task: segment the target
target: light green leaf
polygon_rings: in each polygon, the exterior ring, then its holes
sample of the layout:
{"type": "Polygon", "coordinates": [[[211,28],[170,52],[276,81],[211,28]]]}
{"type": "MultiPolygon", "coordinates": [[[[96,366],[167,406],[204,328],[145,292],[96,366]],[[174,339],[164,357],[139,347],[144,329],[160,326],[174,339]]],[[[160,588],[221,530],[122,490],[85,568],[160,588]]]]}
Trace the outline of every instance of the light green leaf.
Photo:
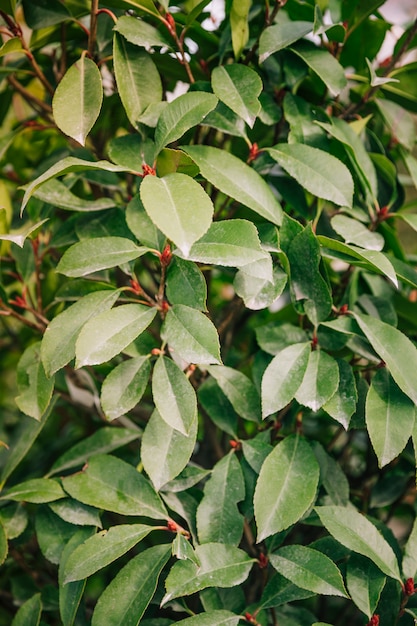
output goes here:
{"type": "Polygon", "coordinates": [[[303,380],[309,359],[311,348],[310,343],[296,343],[286,347],[277,354],[265,370],[262,380],[261,394],[262,396],[262,413],[264,418],[271,414],[284,408],[293,398],[303,380]]]}
{"type": "Polygon", "coordinates": [[[78,530],[70,539],[67,543],[62,553],[58,571],[59,593],[59,605],[60,615],[64,626],[73,626],[81,599],[85,588],[86,581],[79,581],[64,585],[62,573],[65,567],[67,559],[74,550],[95,532],[93,528],[84,528],[78,530]]]}
{"type": "Polygon", "coordinates": [[[25,54],[25,50],[22,46],[22,43],[20,37],[13,37],[6,40],[0,47],[0,58],[7,55],[18,52],[18,53],[25,54]]]}
{"type": "Polygon", "coordinates": [[[160,574],[170,556],[171,545],[161,544],[147,549],[131,559],[113,579],[101,595],[94,610],[92,621],[92,626],[122,626],[137,626],[141,619],[155,592],[160,574]]]}
{"type": "Polygon", "coordinates": [[[380,467],[384,467],[399,455],[406,445],[413,431],[416,411],[414,403],[396,384],[386,368],[377,370],[373,378],[366,399],[365,415],[368,432],[380,467]]]}
{"type": "Polygon", "coordinates": [[[76,368],[106,362],[121,352],[149,326],[156,314],[156,309],[138,304],[126,304],[99,314],[86,323],[81,330],[76,341],[75,351],[76,355],[76,368]]]}
{"type": "Polygon", "coordinates": [[[240,159],[226,151],[210,146],[194,145],[192,146],[183,146],[182,149],[193,159],[200,169],[202,175],[218,189],[238,202],[248,207],[266,219],[277,225],[281,225],[282,217],[282,209],[268,185],[257,172],[240,159]]]}
{"type": "Polygon", "coordinates": [[[295,523],[303,516],[314,502],[319,479],[319,466],[309,444],[300,436],[290,435],[280,442],[269,455],[262,466],[256,486],[254,497],[254,503],[255,517],[258,530],[257,541],[258,543],[267,537],[283,530],[295,523]]]}
{"type": "Polygon", "coordinates": [[[270,26],[263,31],[260,39],[259,46],[260,63],[262,63],[272,54],[291,45],[308,34],[313,31],[313,23],[305,21],[299,21],[287,22],[270,26]]]}
{"type": "Polygon", "coordinates": [[[185,132],[201,123],[204,119],[216,106],[218,101],[216,96],[210,93],[193,91],[180,96],[168,104],[161,113],[155,131],[155,150],[158,154],[163,147],[177,140],[184,135],[185,132]]]}
{"type": "Polygon", "coordinates": [[[354,244],[369,250],[381,251],[385,244],[384,238],[380,233],[371,231],[363,224],[357,220],[338,213],[331,220],[331,224],[335,231],[348,243],[354,244]]]}
{"type": "Polygon", "coordinates": [[[257,327],[255,331],[258,344],[261,349],[271,355],[276,355],[285,348],[297,343],[304,343],[308,341],[308,335],[302,328],[295,326],[289,323],[277,324],[273,322],[262,326],[257,327]]]}
{"type": "Polygon", "coordinates": [[[160,13],[157,9],[153,0],[123,0],[123,3],[129,5],[133,8],[142,11],[146,12],[146,13],[157,17],[161,19],[160,13]]]}
{"type": "Polygon", "coordinates": [[[230,135],[244,138],[248,142],[244,120],[236,115],[232,110],[221,102],[219,102],[214,110],[208,114],[201,124],[203,124],[216,129],[222,132],[230,135]]]}
{"type": "Polygon", "coordinates": [[[123,37],[115,32],[113,46],[113,56],[115,76],[120,97],[124,108],[131,124],[138,130],[138,119],[148,106],[162,101],[162,85],[160,76],[154,62],[149,54],[136,45],[130,43],[123,37]]]}
{"type": "Polygon", "coordinates": [[[328,414],[339,422],[347,430],[349,426],[350,419],[356,409],[358,397],[355,380],[352,368],[345,360],[337,359],[339,370],[339,385],[334,395],[328,401],[324,403],[323,408],[328,414]]]}
{"type": "Polygon", "coordinates": [[[146,176],[140,187],[140,196],[146,211],[154,224],[170,239],[179,247],[183,254],[187,257],[194,242],[206,233],[211,223],[214,209],[211,199],[197,182],[187,175],[178,173],[173,173],[161,178],[153,176],[146,176]]]}
{"type": "Polygon", "coordinates": [[[5,506],[0,509],[0,522],[7,539],[11,540],[20,536],[26,528],[28,523],[28,517],[27,508],[24,504],[18,503],[12,503],[6,506],[5,506]]]}
{"type": "Polygon", "coordinates": [[[184,619],[177,622],[177,626],[237,626],[242,617],[225,610],[213,610],[184,619]]]}
{"type": "Polygon", "coordinates": [[[170,47],[171,43],[168,37],[165,37],[163,32],[161,32],[151,25],[140,19],[136,19],[130,16],[123,15],[118,18],[113,30],[121,34],[123,37],[136,46],[141,46],[146,48],[163,46],[170,47]]]}
{"type": "Polygon", "coordinates": [[[370,620],[374,613],[378,604],[383,589],[385,585],[386,579],[385,575],[375,565],[372,561],[358,554],[354,554],[348,559],[346,578],[347,587],[354,603],[370,620]]]}
{"type": "Polygon", "coordinates": [[[337,389],[339,384],[339,368],[336,360],[324,351],[319,349],[310,352],[308,363],[302,382],[295,394],[296,400],[301,404],[310,408],[314,411],[318,411],[333,396],[337,389]]]}
{"type": "Polygon", "coordinates": [[[101,170],[111,172],[127,172],[126,168],[115,165],[105,160],[95,161],[88,161],[75,157],[66,157],[53,165],[25,187],[25,191],[21,207],[21,213],[23,213],[25,207],[30,198],[39,187],[44,183],[50,180],[71,172],[94,170],[101,170]]]}
{"type": "Polygon", "coordinates": [[[206,234],[193,245],[187,258],[202,263],[247,268],[249,273],[253,274],[257,277],[272,281],[272,263],[270,255],[261,248],[258,233],[254,224],[246,220],[238,219],[231,219],[219,222],[213,222],[206,234]]]}
{"type": "Polygon", "coordinates": [[[200,365],[221,364],[219,340],[216,329],[212,322],[201,312],[184,305],[173,305],[168,311],[165,320],[162,331],[163,338],[177,354],[184,361],[200,365]]]}
{"type": "Polygon", "coordinates": [[[12,620],[11,626],[39,626],[42,610],[41,594],[37,593],[23,603],[12,620]]]}
{"type": "Polygon", "coordinates": [[[230,11],[230,23],[232,39],[232,45],[235,58],[237,60],[239,59],[249,39],[249,27],[248,22],[249,14],[249,10],[251,6],[251,0],[232,0],[232,3],[230,11]]]}
{"type": "Polygon", "coordinates": [[[320,467],[320,480],[322,484],[333,504],[347,506],[349,499],[349,494],[350,488],[348,480],[340,465],[324,448],[320,443],[316,442],[314,446],[314,451],[320,467]]]}
{"type": "Polygon", "coordinates": [[[197,435],[198,424],[197,415],[190,426],[188,435],[183,434],[169,425],[160,415],[156,409],[152,414],[143,433],[141,449],[141,461],[157,492],[167,483],[177,477],[186,466],[193,453],[197,435]]]}
{"type": "Polygon", "coordinates": [[[322,247],[322,255],[327,257],[340,259],[352,264],[387,276],[394,286],[398,288],[398,280],[393,265],[389,259],[384,253],[373,250],[366,250],[319,234],[318,239],[322,247]]]}
{"type": "Polygon", "coordinates": [[[391,547],[372,523],[352,506],[347,507],[337,506],[320,506],[314,508],[321,521],[331,535],[344,546],[353,551],[367,557],[376,564],[382,572],[395,579],[401,582],[397,559],[391,547]]]}
{"type": "Polygon", "coordinates": [[[4,526],[3,525],[0,520],[0,564],[1,566],[4,562],[7,556],[8,552],[8,546],[7,537],[4,526]]]}
{"type": "Polygon", "coordinates": [[[125,414],[136,406],[140,400],[145,390],[148,383],[150,371],[150,362],[148,357],[138,357],[124,361],[115,367],[105,379],[102,386],[101,393],[101,405],[104,413],[110,421],[125,414]]]}
{"type": "Polygon", "coordinates": [[[373,317],[361,314],[355,314],[355,318],[362,331],[376,352],[386,364],[393,378],[402,391],[417,404],[417,388],[415,382],[415,373],[417,370],[417,350],[413,343],[399,330],[373,317]]]}
{"type": "Polygon", "coordinates": [[[49,475],[63,472],[65,470],[76,468],[85,464],[89,457],[93,455],[108,453],[133,441],[141,436],[141,429],[134,430],[125,428],[101,427],[92,435],[85,438],[65,452],[56,460],[51,469],[49,475]]]}
{"type": "Polygon", "coordinates": [[[247,553],[233,546],[216,543],[207,543],[196,547],[195,552],[200,563],[200,567],[188,560],[175,563],[166,580],[166,594],[162,600],[162,605],[173,599],[184,595],[188,595],[212,586],[223,588],[235,587],[245,581],[248,576],[253,563],[255,559],[250,558],[247,553]]]}
{"type": "Polygon", "coordinates": [[[113,199],[106,197],[98,198],[94,200],[87,200],[77,196],[63,183],[57,180],[52,179],[39,186],[33,194],[37,198],[55,207],[71,211],[84,212],[100,211],[106,209],[112,208],[116,206],[113,199]]]}
{"type": "Polygon", "coordinates": [[[108,531],[104,530],[90,537],[75,549],[68,557],[64,568],[62,574],[64,584],[86,578],[114,561],[127,552],[148,535],[154,528],[153,526],[138,524],[120,524],[122,525],[112,526],[108,531]]]}
{"type": "Polygon", "coordinates": [[[393,136],[398,142],[404,146],[411,152],[415,144],[416,136],[415,121],[413,115],[406,110],[403,106],[387,99],[376,99],[376,103],[382,115],[390,129],[393,136]]]}
{"type": "Polygon", "coordinates": [[[301,41],[290,48],[292,52],[302,59],[310,68],[314,72],[318,75],[328,88],[332,96],[337,96],[347,86],[347,80],[345,76],[344,69],[330,52],[311,43],[306,41],[301,41]]]}
{"type": "Polygon", "coordinates": [[[158,250],[162,252],[166,242],[166,237],[154,224],[146,212],[141,201],[139,194],[136,194],[132,199],[127,206],[126,211],[126,221],[128,226],[131,231],[137,238],[140,242],[149,248],[158,250]]]}
{"type": "Polygon", "coordinates": [[[278,162],[280,166],[302,186],[313,195],[330,201],[339,206],[352,206],[354,186],[352,177],[346,166],[338,159],[329,153],[305,144],[294,143],[290,144],[281,143],[267,150],[271,157],[278,162]]]}
{"type": "Polygon", "coordinates": [[[166,510],[162,502],[148,481],[132,466],[118,458],[105,454],[90,457],[87,466],[80,472],[62,479],[64,489],[75,499],[92,506],[124,515],[143,516],[158,520],[167,519],[166,510]]]}
{"type": "Polygon", "coordinates": [[[404,554],[402,564],[402,568],[404,576],[406,579],[410,578],[414,579],[417,571],[417,519],[415,518],[412,528],[404,548],[404,554]]]}
{"type": "Polygon", "coordinates": [[[122,237],[117,237],[109,236],[107,237],[96,237],[78,242],[72,246],[65,252],[57,266],[56,271],[70,277],[81,277],[97,271],[118,266],[138,258],[149,250],[144,247],[140,247],[136,245],[129,239],[122,237]]]}
{"type": "Polygon", "coordinates": [[[50,218],[46,218],[36,223],[26,227],[18,233],[6,234],[0,234],[0,240],[9,241],[17,245],[22,249],[27,238],[43,224],[50,218]]]}
{"type": "Polygon", "coordinates": [[[28,347],[23,353],[17,365],[17,382],[19,394],[15,399],[18,408],[24,413],[39,421],[47,409],[51,400],[54,387],[54,377],[48,378],[45,371],[40,355],[40,342],[36,342],[28,347]]]}
{"type": "Polygon", "coordinates": [[[14,486],[10,489],[0,499],[28,502],[38,504],[50,502],[65,497],[65,494],[61,486],[56,480],[44,478],[37,478],[35,479],[31,479],[14,486]]]}
{"type": "Polygon", "coordinates": [[[257,72],[244,65],[235,63],[224,66],[219,66],[214,69],[212,75],[212,85],[215,95],[226,105],[239,116],[252,128],[254,124],[261,107],[258,98],[262,90],[262,81],[257,72]]]}
{"type": "Polygon", "coordinates": [[[243,300],[247,308],[254,310],[260,310],[269,307],[282,293],[287,283],[288,276],[283,271],[276,267],[273,268],[273,280],[261,279],[259,277],[248,274],[245,270],[250,268],[249,264],[236,273],[233,284],[236,292],[243,300]]]}
{"type": "Polygon", "coordinates": [[[155,362],[152,379],[152,390],[155,406],[163,420],[172,428],[187,436],[195,424],[197,417],[197,401],[195,391],[188,378],[173,360],[162,356],[155,362]]]}
{"type": "Polygon", "coordinates": [[[86,138],[98,117],[101,108],[103,97],[103,92],[101,76],[96,63],[83,54],[80,59],[69,68],[58,85],[52,101],[52,109],[55,122],[61,131],[84,146],[86,138]]]}
{"type": "Polygon", "coordinates": [[[244,519],[237,506],[245,497],[245,487],[243,474],[240,465],[233,450],[232,450],[214,466],[211,476],[205,485],[203,497],[197,509],[197,524],[198,534],[200,545],[211,542],[234,545],[238,546],[242,537],[244,519]]]}
{"type": "Polygon", "coordinates": [[[338,568],[331,559],[321,552],[312,548],[300,545],[289,545],[283,547],[276,553],[270,555],[270,562],[275,569],[299,587],[309,590],[317,594],[328,595],[333,595],[343,597],[348,597],[343,581],[342,576],[338,568]]]}
{"type": "Polygon", "coordinates": [[[210,366],[208,370],[232,405],[236,412],[245,419],[252,421],[259,421],[261,417],[261,411],[259,394],[253,382],[244,374],[232,368],[218,365],[220,366],[210,366]]]}
{"type": "Polygon", "coordinates": [[[64,521],[73,524],[82,526],[84,525],[100,527],[102,526],[98,510],[83,504],[70,498],[66,498],[49,504],[49,508],[59,517],[64,521]]]}
{"type": "Polygon", "coordinates": [[[193,262],[184,260],[179,257],[173,257],[168,269],[166,283],[166,294],[171,304],[182,304],[202,311],[206,311],[207,285],[203,274],[197,265],[193,262]]]}

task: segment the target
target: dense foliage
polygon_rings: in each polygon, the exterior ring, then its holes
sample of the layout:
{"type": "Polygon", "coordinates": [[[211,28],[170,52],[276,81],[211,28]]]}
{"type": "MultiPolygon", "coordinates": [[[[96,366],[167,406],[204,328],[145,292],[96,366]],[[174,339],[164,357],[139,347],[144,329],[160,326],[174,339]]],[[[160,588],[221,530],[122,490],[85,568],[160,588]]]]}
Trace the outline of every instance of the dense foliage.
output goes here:
{"type": "Polygon", "coordinates": [[[414,584],[417,567],[415,466],[417,383],[417,220],[413,191],[417,183],[415,115],[417,111],[417,65],[407,53],[417,48],[417,22],[406,24],[388,59],[380,49],[391,26],[382,15],[383,0],[226,0],[225,17],[209,16],[208,1],[99,0],[0,0],[0,119],[0,486],[0,625],[149,626],[235,626],[242,622],[260,626],[412,625],[417,614],[414,584]]]}

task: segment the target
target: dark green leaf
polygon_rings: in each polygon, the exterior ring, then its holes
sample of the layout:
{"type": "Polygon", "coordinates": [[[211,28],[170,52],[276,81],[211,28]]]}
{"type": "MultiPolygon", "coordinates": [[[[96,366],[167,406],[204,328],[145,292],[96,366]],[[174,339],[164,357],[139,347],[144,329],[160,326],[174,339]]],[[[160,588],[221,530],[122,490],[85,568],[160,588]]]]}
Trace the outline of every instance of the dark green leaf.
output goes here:
{"type": "Polygon", "coordinates": [[[10,626],[39,626],[42,611],[42,607],[41,594],[37,593],[29,599],[25,601],[23,605],[19,609],[16,614],[10,626]]]}
{"type": "Polygon", "coordinates": [[[232,405],[235,411],[244,418],[251,421],[259,421],[261,417],[261,413],[260,400],[258,392],[251,380],[244,374],[232,368],[223,366],[210,366],[208,370],[232,405]]]}
{"type": "Polygon", "coordinates": [[[291,45],[308,34],[313,30],[313,23],[304,21],[295,21],[293,22],[285,22],[281,24],[270,26],[263,31],[260,40],[259,51],[261,64],[272,54],[291,45]]]}
{"type": "Polygon", "coordinates": [[[219,364],[221,363],[219,340],[216,329],[210,320],[201,312],[183,305],[178,304],[173,306],[168,310],[163,327],[163,338],[177,354],[180,358],[187,362],[200,365],[219,364]]]}
{"type": "Polygon", "coordinates": [[[248,125],[252,128],[260,109],[260,103],[258,98],[262,90],[262,82],[257,72],[244,65],[235,63],[229,65],[216,67],[212,74],[212,82],[213,90],[220,100],[238,115],[243,118],[248,125]]]}
{"type": "Polygon", "coordinates": [[[319,76],[329,90],[332,96],[337,96],[347,85],[344,69],[330,52],[324,49],[319,48],[307,41],[300,41],[291,48],[291,51],[303,60],[310,68],[314,72],[319,76]]]}
{"type": "Polygon", "coordinates": [[[182,304],[206,312],[207,286],[204,276],[198,266],[194,262],[184,260],[179,257],[173,257],[168,269],[166,285],[166,294],[171,304],[182,304]]]}
{"type": "Polygon", "coordinates": [[[84,528],[77,531],[71,538],[66,545],[62,553],[58,572],[59,590],[59,603],[60,615],[64,626],[73,626],[84,590],[86,581],[79,581],[72,583],[64,584],[62,574],[68,558],[74,550],[94,533],[94,528],[84,528]]]}
{"type": "Polygon", "coordinates": [[[353,601],[364,614],[370,619],[376,610],[380,597],[386,581],[386,577],[381,572],[372,561],[358,554],[353,554],[349,559],[347,568],[346,581],[348,589],[353,601]]]}

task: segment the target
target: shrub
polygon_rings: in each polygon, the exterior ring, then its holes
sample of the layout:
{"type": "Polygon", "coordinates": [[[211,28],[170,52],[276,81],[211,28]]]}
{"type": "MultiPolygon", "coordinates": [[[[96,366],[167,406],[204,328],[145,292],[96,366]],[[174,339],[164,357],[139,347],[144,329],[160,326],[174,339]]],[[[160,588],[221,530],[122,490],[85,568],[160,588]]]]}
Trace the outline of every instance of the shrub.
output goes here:
{"type": "Polygon", "coordinates": [[[417,281],[413,190],[417,182],[414,114],[417,110],[417,65],[405,55],[417,46],[417,21],[407,27],[387,60],[380,49],[391,26],[383,16],[384,1],[299,0],[227,0],[225,19],[213,24],[207,1],[77,0],[43,2],[0,0],[1,57],[0,304],[1,388],[0,625],[163,626],[176,622],[189,626],[362,624],[386,626],[412,624],[417,614],[413,583],[417,568],[417,527],[415,523],[415,421],[417,397],[417,281]]]}

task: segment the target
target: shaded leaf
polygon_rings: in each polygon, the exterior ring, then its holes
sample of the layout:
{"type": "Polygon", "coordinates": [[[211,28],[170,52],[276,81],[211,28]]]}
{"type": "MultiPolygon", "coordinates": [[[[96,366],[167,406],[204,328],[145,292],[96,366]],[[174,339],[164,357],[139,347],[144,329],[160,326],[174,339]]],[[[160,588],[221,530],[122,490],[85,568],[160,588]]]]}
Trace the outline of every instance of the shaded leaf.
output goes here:
{"type": "Polygon", "coordinates": [[[255,518],[258,530],[257,541],[258,543],[267,537],[287,528],[299,520],[314,502],[319,478],[319,465],[309,445],[302,437],[292,435],[287,437],[276,446],[266,459],[261,469],[255,490],[254,499],[255,518]]]}
{"type": "Polygon", "coordinates": [[[260,103],[258,98],[262,90],[262,81],[257,72],[244,65],[235,63],[228,65],[216,67],[213,71],[212,76],[212,84],[213,90],[219,99],[239,116],[243,118],[248,125],[252,128],[260,109],[260,103]]]}
{"type": "Polygon", "coordinates": [[[171,304],[182,304],[202,311],[206,311],[207,285],[203,274],[197,265],[190,261],[186,261],[178,257],[173,257],[168,269],[166,284],[166,294],[171,304]]]}
{"type": "Polygon", "coordinates": [[[261,411],[259,393],[251,380],[244,374],[232,368],[218,365],[220,366],[210,366],[208,370],[232,405],[235,411],[244,418],[251,421],[258,421],[261,417],[261,411]]]}
{"type": "Polygon", "coordinates": [[[375,564],[367,558],[357,554],[353,554],[349,559],[347,566],[346,581],[348,589],[353,601],[360,610],[370,619],[376,610],[381,594],[386,582],[386,578],[375,564]]]}
{"type": "Polygon", "coordinates": [[[164,505],[147,480],[131,465],[115,457],[103,454],[91,457],[83,471],[62,479],[64,488],[72,497],[86,504],[125,515],[138,515],[158,519],[166,519],[167,515],[164,505]]]}
{"type": "Polygon", "coordinates": [[[313,30],[313,23],[305,21],[294,21],[292,22],[285,22],[281,24],[270,26],[263,31],[260,39],[259,46],[260,63],[262,63],[272,54],[291,45],[308,34],[313,30]]]}
{"type": "Polygon", "coordinates": [[[65,567],[67,559],[75,549],[95,532],[93,528],[84,528],[78,530],[71,538],[66,545],[62,553],[58,571],[59,593],[59,605],[60,615],[64,626],[73,626],[85,587],[86,582],[85,580],[67,584],[63,583],[62,573],[65,567]]]}
{"type": "Polygon", "coordinates": [[[12,620],[11,626],[39,626],[42,610],[41,594],[37,593],[23,603],[12,620]]]}
{"type": "Polygon", "coordinates": [[[291,51],[303,60],[310,68],[314,72],[319,76],[329,90],[332,96],[337,96],[347,86],[347,81],[343,67],[329,51],[317,47],[310,42],[304,41],[300,41],[291,47],[291,51]]]}
{"type": "Polygon", "coordinates": [[[355,380],[351,366],[345,360],[337,359],[339,370],[339,384],[337,389],[333,396],[323,405],[323,409],[347,429],[349,425],[350,419],[355,411],[358,397],[355,380]]]}
{"type": "Polygon", "coordinates": [[[19,394],[15,399],[18,408],[24,413],[39,421],[49,406],[54,388],[54,377],[48,378],[40,357],[40,342],[36,342],[28,347],[23,353],[17,365],[17,381],[19,394]]]}

